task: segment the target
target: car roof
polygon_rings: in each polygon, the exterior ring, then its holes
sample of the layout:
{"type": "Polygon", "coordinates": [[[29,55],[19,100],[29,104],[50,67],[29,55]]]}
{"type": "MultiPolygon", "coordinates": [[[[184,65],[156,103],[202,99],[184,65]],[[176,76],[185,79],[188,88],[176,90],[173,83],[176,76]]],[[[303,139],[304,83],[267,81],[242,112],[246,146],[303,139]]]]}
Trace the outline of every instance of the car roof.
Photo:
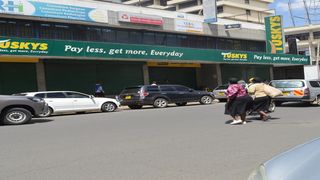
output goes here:
{"type": "Polygon", "coordinates": [[[25,92],[19,93],[17,94],[22,94],[33,95],[41,93],[59,93],[68,92],[72,92],[84,94],[86,93],[83,93],[75,91],[38,91],[36,92],[25,92]]]}

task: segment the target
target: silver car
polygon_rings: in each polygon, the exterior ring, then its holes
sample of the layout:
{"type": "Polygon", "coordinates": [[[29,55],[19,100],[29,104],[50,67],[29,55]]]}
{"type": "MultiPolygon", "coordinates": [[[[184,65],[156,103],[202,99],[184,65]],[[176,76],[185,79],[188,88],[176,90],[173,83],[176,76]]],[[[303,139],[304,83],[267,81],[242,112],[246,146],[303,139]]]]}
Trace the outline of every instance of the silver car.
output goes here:
{"type": "Polygon", "coordinates": [[[283,92],[283,96],[279,96],[275,98],[274,99],[274,100],[278,106],[279,105],[284,102],[296,101],[305,102],[311,102],[309,103],[320,105],[320,80],[314,80],[294,79],[287,79],[283,80],[271,80],[270,85],[276,88],[281,90],[283,92]]]}
{"type": "Polygon", "coordinates": [[[249,175],[248,180],[320,180],[320,173],[319,169],[320,165],[320,138],[313,140],[301,145],[289,150],[288,151],[276,156],[270,160],[262,164],[249,175]]]}
{"type": "Polygon", "coordinates": [[[229,85],[228,84],[224,84],[224,85],[217,86],[213,91],[213,96],[214,94],[215,99],[222,100],[226,100],[227,98],[226,94],[225,94],[229,85]]]}

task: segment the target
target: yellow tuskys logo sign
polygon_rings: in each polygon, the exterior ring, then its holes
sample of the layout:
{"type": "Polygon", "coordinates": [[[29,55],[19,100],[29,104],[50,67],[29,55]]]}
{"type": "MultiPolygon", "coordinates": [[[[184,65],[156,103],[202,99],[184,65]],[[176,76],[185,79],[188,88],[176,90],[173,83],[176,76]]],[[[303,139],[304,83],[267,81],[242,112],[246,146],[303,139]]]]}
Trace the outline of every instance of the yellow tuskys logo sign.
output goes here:
{"type": "Polygon", "coordinates": [[[224,60],[247,60],[248,58],[248,54],[244,53],[233,53],[230,52],[226,53],[221,53],[222,57],[223,55],[224,60]]]}
{"type": "Polygon", "coordinates": [[[6,39],[8,40],[0,40],[0,49],[8,49],[25,50],[43,51],[49,50],[48,49],[48,44],[46,43],[29,42],[25,42],[11,41],[11,39],[6,39]]]}
{"type": "Polygon", "coordinates": [[[267,52],[270,53],[274,54],[279,53],[283,53],[284,51],[283,29],[282,26],[282,17],[280,16],[272,16],[270,17],[266,17],[265,21],[266,31],[267,48],[267,52]]]}

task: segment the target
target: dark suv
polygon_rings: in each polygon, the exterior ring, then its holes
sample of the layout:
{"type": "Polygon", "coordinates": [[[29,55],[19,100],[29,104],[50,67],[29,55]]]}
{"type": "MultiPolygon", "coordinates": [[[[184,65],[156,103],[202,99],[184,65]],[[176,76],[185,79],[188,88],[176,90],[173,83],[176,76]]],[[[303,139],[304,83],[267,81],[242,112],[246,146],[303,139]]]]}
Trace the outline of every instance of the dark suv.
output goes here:
{"type": "Polygon", "coordinates": [[[143,86],[128,87],[123,90],[119,96],[121,105],[126,105],[132,109],[140,109],[144,105],[152,105],[158,108],[162,108],[166,107],[170,103],[174,103],[179,106],[183,106],[190,102],[199,102],[202,104],[211,104],[214,98],[214,96],[209,92],[193,90],[193,89],[180,85],[145,85],[143,86]]]}

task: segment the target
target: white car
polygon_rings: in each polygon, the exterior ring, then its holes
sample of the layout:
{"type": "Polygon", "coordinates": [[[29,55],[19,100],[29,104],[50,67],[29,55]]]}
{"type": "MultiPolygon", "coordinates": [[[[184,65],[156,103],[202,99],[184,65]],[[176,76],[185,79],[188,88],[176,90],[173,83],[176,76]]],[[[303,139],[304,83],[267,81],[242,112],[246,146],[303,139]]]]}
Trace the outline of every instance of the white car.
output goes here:
{"type": "Polygon", "coordinates": [[[96,97],[82,93],[78,92],[70,91],[43,91],[41,92],[28,92],[16,94],[17,95],[21,95],[31,97],[38,97],[43,99],[48,105],[48,111],[41,115],[43,117],[47,117],[53,114],[66,113],[97,111],[108,112],[112,112],[116,110],[121,104],[115,99],[110,98],[96,97]]]}

